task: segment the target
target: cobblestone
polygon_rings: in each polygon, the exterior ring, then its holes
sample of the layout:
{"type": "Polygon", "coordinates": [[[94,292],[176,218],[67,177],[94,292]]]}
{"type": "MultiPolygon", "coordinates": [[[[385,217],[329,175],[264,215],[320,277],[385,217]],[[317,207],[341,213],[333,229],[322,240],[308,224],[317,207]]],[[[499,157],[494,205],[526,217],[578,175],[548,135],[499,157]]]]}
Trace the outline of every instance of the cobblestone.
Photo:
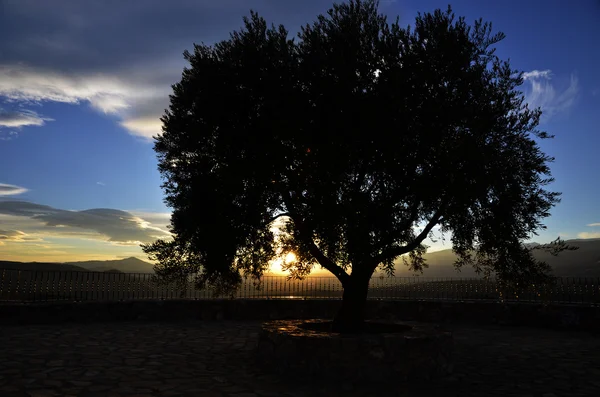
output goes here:
{"type": "Polygon", "coordinates": [[[46,396],[113,397],[153,396],[178,397],[199,396],[214,397],[325,396],[448,396],[525,396],[538,397],[585,396],[594,397],[600,394],[600,338],[582,333],[570,333],[530,328],[453,326],[456,349],[456,363],[453,375],[439,381],[398,383],[392,380],[375,384],[356,384],[349,381],[345,385],[317,384],[300,373],[292,373],[284,379],[261,371],[255,364],[255,351],[260,324],[253,322],[235,322],[217,321],[178,324],[142,323],[70,324],[37,326],[0,326],[0,397],[46,396]]]}

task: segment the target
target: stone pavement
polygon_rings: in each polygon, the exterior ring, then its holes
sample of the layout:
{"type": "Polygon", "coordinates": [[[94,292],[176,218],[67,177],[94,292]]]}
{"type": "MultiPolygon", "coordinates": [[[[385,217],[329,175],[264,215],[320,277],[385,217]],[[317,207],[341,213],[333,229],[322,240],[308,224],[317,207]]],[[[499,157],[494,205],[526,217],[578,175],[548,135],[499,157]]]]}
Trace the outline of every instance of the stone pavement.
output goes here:
{"type": "Polygon", "coordinates": [[[584,334],[525,328],[453,326],[456,345],[456,370],[452,377],[437,382],[401,384],[392,379],[386,383],[366,385],[317,385],[300,373],[292,373],[284,379],[261,373],[253,363],[259,323],[215,321],[187,323],[114,323],[0,327],[0,397],[96,396],[107,397],[177,396],[236,397],[299,396],[514,396],[551,397],[600,396],[600,337],[584,334]]]}

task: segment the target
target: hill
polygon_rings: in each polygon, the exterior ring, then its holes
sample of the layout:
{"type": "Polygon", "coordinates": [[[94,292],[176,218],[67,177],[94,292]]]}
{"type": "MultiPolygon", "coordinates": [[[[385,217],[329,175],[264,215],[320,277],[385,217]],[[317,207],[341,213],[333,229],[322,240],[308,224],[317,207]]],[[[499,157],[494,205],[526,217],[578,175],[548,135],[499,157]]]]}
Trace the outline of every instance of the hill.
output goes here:
{"type": "MultiPolygon", "coordinates": [[[[562,252],[556,257],[542,251],[534,250],[534,255],[538,260],[542,260],[548,263],[552,267],[554,276],[567,277],[600,277],[600,239],[575,239],[566,241],[569,245],[579,247],[579,250],[562,252]]],[[[456,256],[451,249],[444,250],[428,253],[424,256],[430,268],[425,269],[421,277],[463,277],[468,278],[475,277],[479,277],[472,268],[463,267],[459,273],[453,266],[456,256]]],[[[410,277],[415,274],[410,271],[400,262],[397,265],[396,276],[406,277],[410,277]]],[[[539,244],[533,243],[528,246],[532,247],[539,244]]]]}
{"type": "Polygon", "coordinates": [[[38,271],[79,271],[86,272],[90,271],[101,272],[145,273],[153,273],[153,266],[152,264],[133,257],[118,260],[98,261],[68,262],[64,263],[40,262],[26,262],[0,261],[0,268],[5,268],[38,271]]]}
{"type": "Polygon", "coordinates": [[[14,269],[36,271],[74,271],[87,272],[88,270],[82,267],[70,264],[64,263],[56,263],[48,262],[50,263],[40,262],[31,262],[23,263],[25,262],[5,261],[0,261],[0,269],[14,269]]]}
{"type": "Polygon", "coordinates": [[[68,262],[68,264],[80,267],[92,271],[97,271],[104,272],[110,270],[117,270],[124,273],[153,273],[153,264],[144,261],[134,257],[131,257],[119,260],[97,261],[68,262]]]}

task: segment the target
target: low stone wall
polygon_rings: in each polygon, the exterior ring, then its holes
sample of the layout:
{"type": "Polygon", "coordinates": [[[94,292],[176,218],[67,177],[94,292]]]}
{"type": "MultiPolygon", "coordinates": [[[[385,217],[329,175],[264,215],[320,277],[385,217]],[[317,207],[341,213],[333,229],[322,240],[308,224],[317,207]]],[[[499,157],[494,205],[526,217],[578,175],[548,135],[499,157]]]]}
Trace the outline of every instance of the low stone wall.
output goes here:
{"type": "Polygon", "coordinates": [[[525,326],[586,331],[591,332],[600,332],[600,306],[592,306],[522,303],[466,302],[387,302],[381,301],[376,304],[371,313],[378,318],[393,320],[410,320],[448,324],[472,324],[525,326]]]}
{"type": "MultiPolygon", "coordinates": [[[[22,304],[0,303],[0,324],[39,324],[69,322],[144,321],[234,320],[266,320],[289,319],[332,318],[342,303],[338,300],[166,300],[162,301],[148,300],[149,301],[66,302],[32,303],[22,304]]],[[[600,307],[514,303],[503,304],[490,302],[388,301],[370,300],[367,305],[368,317],[374,319],[419,321],[452,324],[457,323],[521,325],[600,332],[600,307]]]]}

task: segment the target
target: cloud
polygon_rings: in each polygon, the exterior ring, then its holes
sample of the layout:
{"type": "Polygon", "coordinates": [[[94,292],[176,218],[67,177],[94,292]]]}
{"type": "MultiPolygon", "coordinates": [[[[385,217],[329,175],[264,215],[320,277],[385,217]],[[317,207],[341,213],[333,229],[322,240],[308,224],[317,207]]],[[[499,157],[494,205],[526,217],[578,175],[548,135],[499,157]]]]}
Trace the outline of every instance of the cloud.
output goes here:
{"type": "MultiPolygon", "coordinates": [[[[101,113],[114,115],[122,120],[121,125],[133,134],[148,138],[160,132],[161,123],[159,119],[168,102],[168,95],[171,89],[168,81],[160,70],[155,75],[140,72],[136,78],[134,71],[125,73],[121,76],[102,73],[73,73],[69,74],[18,64],[20,65],[0,65],[0,95],[8,101],[23,104],[33,104],[47,102],[55,102],[71,104],[79,104],[86,103],[101,113]]],[[[0,125],[15,127],[26,125],[41,125],[48,120],[40,117],[31,111],[7,113],[3,118],[0,112],[0,125]]]]}
{"type": "Polygon", "coordinates": [[[95,183],[98,185],[101,186],[106,186],[106,184],[102,182],[99,181],[95,183]]]}
{"type": "Polygon", "coordinates": [[[162,123],[158,117],[146,117],[144,118],[136,118],[123,121],[119,124],[136,135],[144,137],[151,137],[159,134],[162,130],[162,123]]]}
{"type": "Polygon", "coordinates": [[[101,236],[96,236],[110,242],[122,244],[136,244],[150,242],[160,238],[168,238],[170,235],[168,231],[153,225],[148,221],[126,211],[102,208],[79,211],[69,211],[29,202],[19,201],[0,201],[0,214],[16,217],[25,217],[42,223],[48,228],[70,228],[65,234],[69,233],[74,236],[86,237],[84,233],[80,233],[77,229],[82,230],[92,231],[101,236]]]}
{"type": "Polygon", "coordinates": [[[525,91],[525,100],[532,108],[536,108],[540,107],[543,111],[542,120],[546,121],[554,116],[571,108],[574,104],[579,92],[579,85],[577,77],[571,74],[569,84],[561,89],[557,88],[552,79],[553,75],[551,70],[535,70],[523,73],[524,83],[528,85],[525,91]]]}
{"type": "Polygon", "coordinates": [[[16,131],[3,131],[0,127],[0,140],[4,141],[8,141],[13,139],[17,137],[18,136],[18,132],[16,131]]]}
{"type": "Polygon", "coordinates": [[[34,102],[49,101],[76,104],[84,100],[88,101],[97,108],[105,112],[113,112],[125,106],[122,99],[126,88],[117,81],[109,77],[99,75],[91,76],[81,76],[75,77],[60,73],[33,68],[23,65],[5,65],[0,67],[0,95],[14,101],[27,101],[34,102]]]}
{"type": "Polygon", "coordinates": [[[26,126],[41,126],[45,124],[45,121],[52,121],[52,119],[42,117],[35,112],[30,110],[10,111],[6,111],[0,108],[0,127],[20,128],[26,126]]]}
{"type": "Polygon", "coordinates": [[[530,80],[542,78],[550,79],[552,73],[551,70],[545,70],[541,71],[537,70],[534,70],[530,72],[524,72],[523,75],[523,79],[528,80],[530,80]]]}
{"type": "Polygon", "coordinates": [[[0,183],[0,196],[18,195],[24,193],[28,191],[28,189],[14,185],[0,183]]]}
{"type": "Polygon", "coordinates": [[[5,241],[9,240],[13,242],[23,242],[27,241],[29,242],[36,241],[42,241],[41,239],[33,237],[28,236],[28,234],[21,231],[15,230],[0,230],[0,241],[4,240],[5,241]]]}
{"type": "Polygon", "coordinates": [[[577,235],[579,239],[593,239],[600,238],[600,232],[582,232],[577,235]]]}
{"type": "Polygon", "coordinates": [[[248,14],[251,8],[256,10],[270,22],[281,23],[293,30],[330,8],[320,0],[305,0],[298,2],[248,0],[174,0],[167,3],[160,0],[145,0],[142,8],[135,2],[124,1],[112,2],[109,8],[101,1],[56,0],[49,2],[34,0],[0,0],[0,37],[10,37],[10,40],[0,40],[0,97],[24,105],[36,103],[53,102],[90,106],[99,112],[115,117],[117,122],[131,134],[148,138],[161,132],[160,118],[168,104],[172,85],[180,80],[182,71],[187,64],[181,55],[185,49],[192,50],[194,42],[214,43],[227,38],[232,30],[238,30],[243,25],[242,16],[248,14]]]}
{"type": "Polygon", "coordinates": [[[43,126],[46,121],[53,121],[52,119],[43,117],[31,110],[18,110],[8,111],[0,108],[0,140],[7,141],[15,138],[19,135],[17,131],[23,127],[34,126],[43,126]],[[11,131],[6,131],[5,128],[11,128],[11,131]]]}
{"type": "Polygon", "coordinates": [[[0,240],[17,239],[22,235],[25,235],[25,233],[19,231],[9,230],[1,230],[0,228],[0,240]]]}
{"type": "Polygon", "coordinates": [[[598,223],[593,223],[586,225],[589,227],[600,227],[600,222],[598,223]]]}

